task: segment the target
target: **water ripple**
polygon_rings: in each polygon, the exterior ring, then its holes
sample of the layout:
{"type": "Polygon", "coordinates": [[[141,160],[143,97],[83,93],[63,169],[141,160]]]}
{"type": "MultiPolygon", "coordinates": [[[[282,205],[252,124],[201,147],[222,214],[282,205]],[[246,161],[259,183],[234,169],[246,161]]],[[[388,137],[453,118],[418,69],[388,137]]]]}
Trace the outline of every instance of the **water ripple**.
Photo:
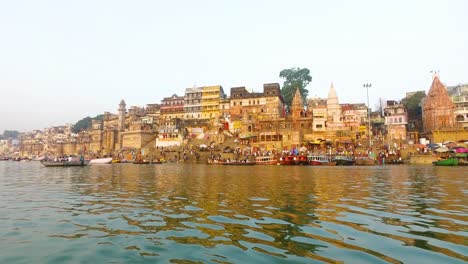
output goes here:
{"type": "Polygon", "coordinates": [[[217,263],[265,263],[276,262],[299,263],[331,263],[344,261],[348,263],[464,263],[468,261],[467,254],[468,221],[467,188],[464,177],[464,168],[438,168],[418,166],[359,167],[339,168],[260,166],[230,170],[221,166],[167,164],[155,166],[137,166],[130,164],[76,168],[43,168],[37,163],[0,162],[0,229],[1,263],[62,262],[108,262],[217,263]]]}

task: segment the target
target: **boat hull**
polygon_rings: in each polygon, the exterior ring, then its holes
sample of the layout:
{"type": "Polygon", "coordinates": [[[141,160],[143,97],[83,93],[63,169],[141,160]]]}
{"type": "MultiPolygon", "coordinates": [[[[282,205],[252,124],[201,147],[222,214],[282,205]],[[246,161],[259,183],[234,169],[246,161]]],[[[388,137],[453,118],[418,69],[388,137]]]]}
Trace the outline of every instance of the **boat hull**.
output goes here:
{"type": "Polygon", "coordinates": [[[458,159],[454,158],[450,158],[446,159],[442,159],[434,162],[432,163],[436,166],[457,166],[459,162],[458,163],[458,159]]]}
{"type": "Polygon", "coordinates": [[[99,164],[111,164],[112,162],[112,158],[100,158],[98,159],[94,159],[90,160],[89,164],[91,165],[94,164],[94,165],[99,164]]]}
{"type": "Polygon", "coordinates": [[[255,162],[257,166],[258,165],[275,165],[279,164],[279,162],[277,158],[273,156],[267,156],[263,157],[257,157],[255,162]]]}
{"type": "Polygon", "coordinates": [[[337,166],[351,166],[355,164],[355,160],[352,159],[347,157],[338,157],[340,158],[335,158],[331,161],[334,162],[335,162],[337,166]]]}
{"type": "Polygon", "coordinates": [[[46,167],[80,167],[88,165],[88,163],[83,161],[84,162],[78,161],[41,161],[41,164],[46,167]]]}

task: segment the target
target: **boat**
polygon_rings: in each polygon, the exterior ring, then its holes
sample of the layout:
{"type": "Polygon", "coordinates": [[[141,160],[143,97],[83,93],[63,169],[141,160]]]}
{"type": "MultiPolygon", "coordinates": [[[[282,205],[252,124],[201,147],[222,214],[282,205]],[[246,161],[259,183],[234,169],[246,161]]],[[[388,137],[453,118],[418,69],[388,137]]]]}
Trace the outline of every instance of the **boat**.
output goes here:
{"type": "Polygon", "coordinates": [[[336,156],[331,160],[334,162],[336,162],[336,165],[346,166],[350,166],[355,164],[355,161],[352,157],[348,156],[336,156]]]}
{"type": "Polygon", "coordinates": [[[276,156],[272,155],[268,156],[262,156],[256,157],[255,163],[258,165],[277,165],[279,164],[278,159],[276,156]]]}
{"type": "Polygon", "coordinates": [[[132,163],[134,164],[140,165],[151,164],[161,164],[164,162],[157,160],[159,161],[155,161],[149,160],[151,161],[145,160],[137,160],[132,163]]]}
{"type": "Polygon", "coordinates": [[[373,158],[367,157],[360,157],[355,159],[355,165],[364,166],[372,166],[376,164],[376,162],[373,158]]]}
{"type": "Polygon", "coordinates": [[[89,165],[87,164],[89,163],[84,160],[61,161],[43,160],[40,163],[46,167],[69,167],[80,166],[84,166],[89,165]]]}
{"type": "Polygon", "coordinates": [[[332,163],[327,156],[321,155],[309,155],[307,156],[308,162],[309,163],[307,164],[316,166],[319,165],[335,165],[335,163],[332,163]]]}
{"type": "Polygon", "coordinates": [[[212,165],[222,165],[223,161],[219,159],[214,159],[208,158],[207,163],[207,164],[212,165]]]}
{"type": "Polygon", "coordinates": [[[297,157],[289,155],[290,156],[282,156],[280,159],[280,164],[283,165],[297,165],[297,157]]]}
{"type": "Polygon", "coordinates": [[[309,165],[308,159],[307,156],[303,155],[301,155],[297,156],[296,166],[297,165],[309,165]]]}
{"type": "Polygon", "coordinates": [[[136,160],[131,163],[133,164],[141,165],[150,164],[150,161],[142,160],[136,160]]]}
{"type": "Polygon", "coordinates": [[[227,165],[244,166],[249,166],[256,165],[256,162],[252,161],[244,160],[227,160],[223,162],[222,161],[222,165],[227,165]]]}
{"type": "Polygon", "coordinates": [[[459,163],[458,159],[454,157],[448,157],[450,158],[442,159],[438,160],[433,162],[433,165],[440,166],[457,166],[459,163]]]}
{"type": "Polygon", "coordinates": [[[38,156],[36,157],[35,157],[31,160],[36,161],[41,161],[45,159],[45,156],[38,156]]]}
{"type": "Polygon", "coordinates": [[[112,157],[108,157],[110,158],[103,158],[91,159],[89,162],[89,164],[95,164],[93,165],[100,164],[111,164],[112,162],[112,157]]]}

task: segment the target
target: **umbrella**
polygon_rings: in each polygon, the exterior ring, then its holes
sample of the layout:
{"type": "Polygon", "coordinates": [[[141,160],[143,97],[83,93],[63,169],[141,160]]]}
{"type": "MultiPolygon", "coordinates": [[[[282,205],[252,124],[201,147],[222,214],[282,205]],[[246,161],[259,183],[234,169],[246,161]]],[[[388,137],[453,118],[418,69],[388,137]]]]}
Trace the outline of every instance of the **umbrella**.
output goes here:
{"type": "Polygon", "coordinates": [[[205,144],[201,144],[200,143],[199,148],[207,148],[207,145],[205,144]]]}
{"type": "Polygon", "coordinates": [[[459,148],[455,148],[455,152],[458,153],[468,153],[468,149],[461,147],[457,147],[459,148]]]}
{"type": "Polygon", "coordinates": [[[457,146],[457,144],[453,142],[451,142],[444,145],[448,148],[453,148],[457,146]]]}
{"type": "Polygon", "coordinates": [[[303,152],[307,151],[307,148],[305,147],[301,147],[300,146],[299,151],[303,152]]]}
{"type": "Polygon", "coordinates": [[[432,144],[427,144],[426,146],[431,149],[438,148],[439,146],[439,145],[431,143],[432,144]]]}
{"type": "Polygon", "coordinates": [[[446,147],[439,147],[434,150],[436,152],[446,152],[450,150],[446,147]]]}

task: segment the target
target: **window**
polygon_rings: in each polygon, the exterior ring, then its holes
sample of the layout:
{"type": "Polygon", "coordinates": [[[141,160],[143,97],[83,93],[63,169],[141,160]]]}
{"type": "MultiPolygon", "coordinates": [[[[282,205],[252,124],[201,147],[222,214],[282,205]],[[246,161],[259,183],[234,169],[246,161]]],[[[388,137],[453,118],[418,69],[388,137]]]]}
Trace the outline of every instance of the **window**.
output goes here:
{"type": "Polygon", "coordinates": [[[399,123],[402,123],[402,118],[400,116],[399,120],[399,123]]]}

